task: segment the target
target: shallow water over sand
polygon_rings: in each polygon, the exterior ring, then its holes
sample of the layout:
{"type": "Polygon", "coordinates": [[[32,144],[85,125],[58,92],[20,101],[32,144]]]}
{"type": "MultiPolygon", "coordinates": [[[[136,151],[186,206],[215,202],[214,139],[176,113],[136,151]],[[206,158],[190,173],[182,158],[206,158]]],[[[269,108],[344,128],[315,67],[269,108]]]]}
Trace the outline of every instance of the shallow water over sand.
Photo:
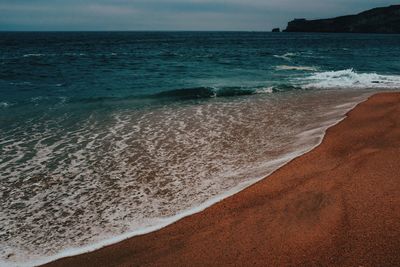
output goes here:
{"type": "Polygon", "coordinates": [[[1,219],[2,223],[2,256],[14,260],[27,258],[32,260],[57,253],[68,248],[87,246],[105,239],[157,225],[163,220],[197,206],[210,199],[223,196],[226,192],[236,190],[269,173],[291,158],[304,152],[319,143],[326,127],[343,118],[344,113],[366,96],[357,91],[337,91],[336,90],[255,96],[227,101],[215,100],[194,105],[164,106],[156,109],[135,111],[127,110],[110,113],[105,120],[100,121],[92,116],[82,123],[67,131],[58,127],[60,122],[42,121],[33,127],[30,134],[26,136],[27,126],[16,127],[4,136],[22,136],[20,143],[2,138],[4,157],[1,167],[3,178],[1,182],[3,199],[1,219]]]}

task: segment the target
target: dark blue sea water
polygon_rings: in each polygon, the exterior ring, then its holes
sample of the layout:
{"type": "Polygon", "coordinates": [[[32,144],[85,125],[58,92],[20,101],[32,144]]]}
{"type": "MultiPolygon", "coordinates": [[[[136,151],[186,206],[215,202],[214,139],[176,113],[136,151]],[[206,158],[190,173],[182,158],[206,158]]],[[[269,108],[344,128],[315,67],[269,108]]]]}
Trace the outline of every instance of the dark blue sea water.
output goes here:
{"type": "Polygon", "coordinates": [[[74,254],[159,228],[209,205],[254,183],[294,157],[306,152],[320,142],[326,128],[340,120],[348,110],[374,92],[400,89],[400,35],[336,34],[312,34],[241,32],[34,32],[25,33],[2,32],[0,38],[0,250],[1,264],[28,264],[45,262],[62,256],[74,254]]]}

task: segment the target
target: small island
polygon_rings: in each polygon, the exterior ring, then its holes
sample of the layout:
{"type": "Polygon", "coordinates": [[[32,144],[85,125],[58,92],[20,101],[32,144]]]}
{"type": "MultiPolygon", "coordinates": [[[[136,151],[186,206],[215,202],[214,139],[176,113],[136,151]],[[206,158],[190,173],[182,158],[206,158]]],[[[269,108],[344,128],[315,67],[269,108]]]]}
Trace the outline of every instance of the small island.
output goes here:
{"type": "Polygon", "coordinates": [[[391,34],[400,33],[400,5],[393,5],[388,7],[375,8],[355,15],[350,15],[327,19],[310,20],[304,19],[294,19],[293,21],[289,22],[285,32],[316,32],[339,33],[382,33],[391,34]]]}

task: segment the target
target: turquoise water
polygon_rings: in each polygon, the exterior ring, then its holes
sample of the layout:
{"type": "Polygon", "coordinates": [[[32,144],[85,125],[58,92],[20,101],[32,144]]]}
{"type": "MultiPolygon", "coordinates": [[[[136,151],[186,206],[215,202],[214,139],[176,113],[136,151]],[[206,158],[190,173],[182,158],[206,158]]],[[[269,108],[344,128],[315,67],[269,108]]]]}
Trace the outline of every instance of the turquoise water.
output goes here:
{"type": "Polygon", "coordinates": [[[320,142],[326,128],[340,120],[348,110],[374,92],[400,89],[400,35],[254,33],[240,32],[176,32],[4,33],[0,34],[0,200],[0,257],[3,264],[31,264],[85,251],[126,237],[156,229],[236,192],[268,174],[289,160],[309,150],[320,142]]]}

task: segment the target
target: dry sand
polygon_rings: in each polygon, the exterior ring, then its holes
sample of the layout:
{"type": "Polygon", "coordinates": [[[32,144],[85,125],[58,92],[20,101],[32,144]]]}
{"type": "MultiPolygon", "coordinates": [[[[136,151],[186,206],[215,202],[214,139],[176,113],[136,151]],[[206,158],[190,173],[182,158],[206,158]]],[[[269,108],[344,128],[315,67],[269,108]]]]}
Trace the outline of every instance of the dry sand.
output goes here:
{"type": "Polygon", "coordinates": [[[52,262],[46,266],[270,266],[400,266],[400,93],[382,93],[374,96],[351,111],[345,120],[328,130],[322,144],[310,152],[294,160],[263,180],[243,191],[216,204],[202,212],[183,219],[159,231],[129,239],[93,252],[52,262]]]}

